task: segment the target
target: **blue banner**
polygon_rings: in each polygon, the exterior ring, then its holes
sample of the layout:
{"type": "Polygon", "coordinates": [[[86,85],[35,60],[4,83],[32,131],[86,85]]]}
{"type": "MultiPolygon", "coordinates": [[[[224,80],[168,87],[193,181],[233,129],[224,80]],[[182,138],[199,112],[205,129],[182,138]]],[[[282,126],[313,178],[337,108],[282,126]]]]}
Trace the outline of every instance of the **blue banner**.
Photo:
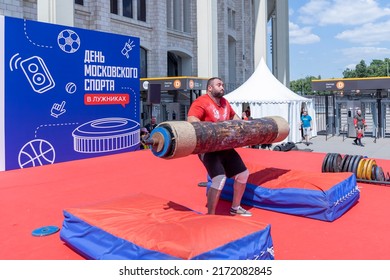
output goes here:
{"type": "Polygon", "coordinates": [[[139,38],[14,18],[4,17],[4,24],[4,110],[5,170],[30,167],[130,151],[139,150],[140,109],[139,90],[139,72],[140,57],[139,38]]]}

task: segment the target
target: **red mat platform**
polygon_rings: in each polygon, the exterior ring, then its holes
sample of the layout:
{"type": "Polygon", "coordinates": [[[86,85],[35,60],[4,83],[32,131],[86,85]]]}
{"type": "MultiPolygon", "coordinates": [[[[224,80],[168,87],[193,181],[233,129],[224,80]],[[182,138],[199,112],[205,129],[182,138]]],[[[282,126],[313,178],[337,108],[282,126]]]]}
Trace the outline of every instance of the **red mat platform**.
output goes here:
{"type": "Polygon", "coordinates": [[[153,196],[141,193],[135,195],[82,208],[64,209],[65,218],[60,234],[62,240],[88,259],[111,260],[274,260],[270,225],[257,222],[240,216],[232,217],[220,215],[205,215],[191,210],[170,200],[166,200],[153,196]]]}
{"type": "MultiPolygon", "coordinates": [[[[141,192],[170,200],[202,213],[206,212],[205,188],[198,187],[197,183],[206,181],[206,173],[196,155],[170,160],[155,157],[150,151],[140,151],[20,170],[0,172],[0,212],[2,216],[0,227],[0,237],[2,241],[0,248],[0,259],[23,260],[27,259],[62,260],[83,258],[68,247],[59,239],[59,233],[43,237],[36,237],[31,234],[34,229],[49,225],[62,226],[64,209],[84,206],[120,198],[141,192]]],[[[390,220],[388,219],[390,195],[390,187],[358,183],[361,192],[359,202],[341,217],[332,223],[260,209],[252,208],[253,215],[250,219],[271,225],[275,256],[275,260],[348,259],[390,259],[390,220]]],[[[264,166],[305,171],[320,172],[325,154],[297,151],[281,152],[240,148],[238,150],[244,160],[257,161],[264,166]]],[[[230,202],[221,201],[216,212],[221,215],[229,215],[230,202]]],[[[390,161],[377,159],[376,161],[385,171],[390,170],[390,161]]]]}

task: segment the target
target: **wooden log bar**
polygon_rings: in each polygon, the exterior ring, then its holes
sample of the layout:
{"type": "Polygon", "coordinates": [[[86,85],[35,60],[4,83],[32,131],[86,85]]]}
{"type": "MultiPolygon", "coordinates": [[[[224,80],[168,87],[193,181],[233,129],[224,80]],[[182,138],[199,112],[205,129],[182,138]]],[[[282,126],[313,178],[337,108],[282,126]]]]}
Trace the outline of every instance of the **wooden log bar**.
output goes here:
{"type": "Polygon", "coordinates": [[[289,130],[289,126],[286,120],[276,115],[271,117],[267,117],[245,121],[246,120],[232,120],[220,122],[196,122],[192,123],[184,121],[174,121],[164,122],[158,125],[152,132],[149,139],[146,142],[152,145],[152,151],[156,156],[164,158],[175,158],[187,156],[191,154],[196,154],[216,151],[261,144],[270,144],[280,142],[288,136],[289,130]]]}

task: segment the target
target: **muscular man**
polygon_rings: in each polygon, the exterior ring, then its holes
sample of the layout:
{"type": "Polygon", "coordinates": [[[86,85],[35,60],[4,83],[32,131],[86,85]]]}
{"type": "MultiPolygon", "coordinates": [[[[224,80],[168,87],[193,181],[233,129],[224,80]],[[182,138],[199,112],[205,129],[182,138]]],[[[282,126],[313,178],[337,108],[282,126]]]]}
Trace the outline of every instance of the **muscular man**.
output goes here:
{"type": "MultiPolygon", "coordinates": [[[[234,178],[234,183],[233,187],[234,191],[232,205],[229,213],[233,215],[252,216],[251,212],[244,209],[240,206],[242,197],[244,193],[249,172],[238,153],[233,149],[219,151],[199,154],[199,157],[206,169],[211,179],[211,186],[207,193],[207,200],[208,214],[215,214],[216,207],[223,187],[227,178],[234,178]]],[[[224,85],[222,80],[216,76],[207,81],[207,93],[196,99],[192,104],[189,110],[187,121],[194,122],[202,121],[215,122],[235,119],[240,121],[240,117],[236,114],[227,100],[223,97],[224,93],[224,85]]]]}

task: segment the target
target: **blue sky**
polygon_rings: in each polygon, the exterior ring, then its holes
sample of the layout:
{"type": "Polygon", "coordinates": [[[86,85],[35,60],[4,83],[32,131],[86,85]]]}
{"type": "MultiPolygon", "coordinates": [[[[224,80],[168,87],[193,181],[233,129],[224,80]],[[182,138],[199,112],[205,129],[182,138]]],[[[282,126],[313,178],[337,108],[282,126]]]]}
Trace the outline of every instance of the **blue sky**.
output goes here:
{"type": "Polygon", "coordinates": [[[390,0],[289,0],[290,57],[290,80],[300,79],[309,76],[316,76],[320,75],[322,79],[331,78],[341,78],[343,71],[347,68],[353,69],[363,58],[368,66],[373,59],[390,58],[390,0]]]}

